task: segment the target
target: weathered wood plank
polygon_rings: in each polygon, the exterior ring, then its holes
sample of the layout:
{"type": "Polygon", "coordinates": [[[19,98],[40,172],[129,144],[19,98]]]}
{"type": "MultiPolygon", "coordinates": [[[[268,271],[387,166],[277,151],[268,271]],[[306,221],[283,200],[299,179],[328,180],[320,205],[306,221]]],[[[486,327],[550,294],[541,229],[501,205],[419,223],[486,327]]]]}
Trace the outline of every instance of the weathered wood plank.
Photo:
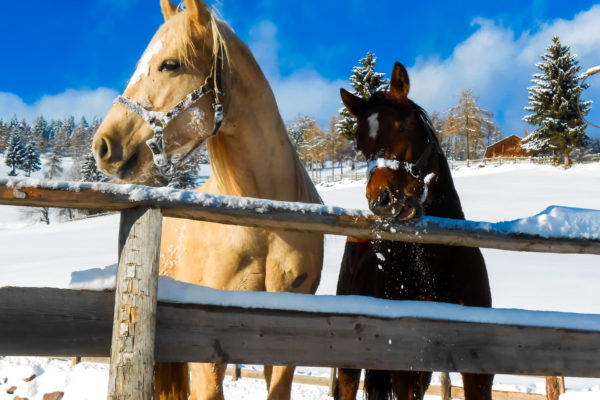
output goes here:
{"type": "Polygon", "coordinates": [[[212,201],[213,197],[206,195],[203,204],[194,204],[192,192],[171,190],[168,197],[160,197],[161,192],[151,188],[129,185],[130,191],[137,190],[143,194],[132,197],[127,193],[120,193],[110,185],[79,184],[74,188],[55,189],[51,182],[41,183],[37,186],[20,186],[12,180],[0,180],[0,204],[26,206],[75,208],[84,209],[123,210],[136,207],[156,206],[162,208],[164,216],[191,219],[219,223],[273,229],[298,231],[423,243],[433,243],[518,251],[562,253],[600,254],[600,240],[547,238],[526,234],[505,234],[472,227],[451,228],[429,221],[425,227],[411,222],[390,222],[383,225],[380,219],[373,216],[348,215],[324,211],[312,213],[291,209],[275,202],[250,203],[245,200],[231,197],[228,202],[239,206],[223,206],[220,201],[212,201]]]}
{"type": "Polygon", "coordinates": [[[37,288],[9,288],[0,288],[0,354],[4,355],[62,357],[105,357],[109,356],[114,304],[114,292],[79,291],[37,288]]]}
{"type": "MultiPolygon", "coordinates": [[[[284,364],[318,366],[477,372],[489,372],[528,375],[600,377],[600,361],[597,356],[600,332],[550,328],[542,328],[410,318],[390,320],[352,315],[326,315],[314,313],[159,303],[157,315],[156,361],[219,362],[253,364],[284,364]]],[[[109,355],[110,329],[112,322],[112,293],[96,293],[47,289],[0,289],[0,355],[58,356],[105,356],[109,355]]]]}
{"type": "Polygon", "coordinates": [[[162,212],[157,209],[138,208],[122,212],[119,236],[119,262],[115,300],[108,396],[108,400],[150,400],[152,396],[152,385],[154,361],[158,276],[162,221],[162,212]]]}

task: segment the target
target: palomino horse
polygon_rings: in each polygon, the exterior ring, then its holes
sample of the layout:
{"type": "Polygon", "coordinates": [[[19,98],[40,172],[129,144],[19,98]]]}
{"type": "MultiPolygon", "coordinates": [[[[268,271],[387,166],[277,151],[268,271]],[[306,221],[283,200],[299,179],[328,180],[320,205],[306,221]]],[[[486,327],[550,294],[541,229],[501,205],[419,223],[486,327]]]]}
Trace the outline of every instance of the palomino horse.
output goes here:
{"type": "MultiPolygon", "coordinates": [[[[405,68],[396,62],[392,76],[389,94],[376,94],[366,101],[342,89],[342,100],[350,112],[357,117],[356,146],[368,160],[368,180],[366,192],[370,208],[376,215],[386,219],[407,220],[425,215],[459,219],[465,219],[447,162],[442,152],[430,122],[424,110],[408,99],[409,81],[405,68]]],[[[420,300],[455,303],[472,306],[491,307],[491,297],[485,264],[479,249],[438,245],[416,244],[380,240],[376,241],[348,238],[341,267],[337,293],[341,295],[361,295],[398,300],[420,300]]],[[[365,391],[369,400],[396,398],[402,400],[422,399],[429,384],[431,374],[427,372],[391,371],[369,371],[365,375],[365,391]]],[[[492,375],[464,373],[463,376],[466,400],[491,400],[492,375]]],[[[354,399],[359,385],[360,370],[340,369],[335,399],[354,399]]]]}
{"type": "MultiPolygon", "coordinates": [[[[167,0],[160,0],[165,23],[157,32],[142,57],[123,95],[118,98],[95,135],[93,146],[99,168],[122,181],[152,184],[157,174],[168,173],[172,166],[206,141],[212,165],[212,176],[199,190],[203,192],[290,201],[320,202],[320,198],[289,141],[271,89],[251,53],[226,24],[216,18],[210,8],[200,0],[185,0],[185,10],[179,9],[167,0]]],[[[319,283],[323,252],[323,235],[274,231],[166,218],[163,225],[160,272],[181,281],[227,290],[314,293],[319,283]]],[[[163,363],[156,366],[154,399],[223,399],[222,384],[226,365],[163,363]]],[[[264,367],[269,399],[289,399],[294,367],[264,367]]]]}

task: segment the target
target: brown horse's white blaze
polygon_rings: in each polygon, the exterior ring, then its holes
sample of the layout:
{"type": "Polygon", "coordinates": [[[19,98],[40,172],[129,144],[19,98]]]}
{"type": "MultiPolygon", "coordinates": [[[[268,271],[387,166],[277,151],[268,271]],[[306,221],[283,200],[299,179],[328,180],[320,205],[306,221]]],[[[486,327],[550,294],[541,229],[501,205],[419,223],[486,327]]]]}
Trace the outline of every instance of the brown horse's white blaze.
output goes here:
{"type": "MultiPolygon", "coordinates": [[[[140,116],[147,112],[168,113],[191,93],[202,87],[213,74],[217,50],[222,46],[225,56],[221,67],[223,95],[221,99],[224,115],[223,123],[215,136],[214,92],[209,92],[189,105],[162,128],[166,156],[173,164],[206,141],[213,172],[209,180],[198,190],[210,193],[273,199],[285,201],[320,202],[319,197],[287,137],[272,91],[248,48],[240,41],[226,24],[216,19],[209,7],[199,0],[185,0],[185,10],[180,10],[167,0],[160,0],[165,22],[157,32],[141,59],[123,95],[131,104],[118,103],[113,106],[95,135],[93,146],[99,168],[122,181],[154,184],[160,171],[154,164],[152,152],[146,143],[155,134],[151,125],[140,116]]],[[[160,272],[182,281],[228,290],[279,291],[314,293],[319,282],[323,253],[323,236],[319,235],[276,231],[165,218],[162,235],[160,272]]],[[[221,399],[225,365],[191,364],[158,364],[155,370],[155,399],[206,399],[221,399]],[[188,373],[191,373],[191,394],[188,385],[188,373]]],[[[289,399],[294,367],[265,367],[269,399],[289,399]]]]}

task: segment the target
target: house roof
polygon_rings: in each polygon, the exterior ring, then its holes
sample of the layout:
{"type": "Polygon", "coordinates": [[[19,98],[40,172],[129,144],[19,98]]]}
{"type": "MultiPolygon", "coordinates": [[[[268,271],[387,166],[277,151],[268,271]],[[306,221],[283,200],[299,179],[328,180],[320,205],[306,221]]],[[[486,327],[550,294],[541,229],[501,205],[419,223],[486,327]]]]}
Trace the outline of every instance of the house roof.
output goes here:
{"type": "Polygon", "coordinates": [[[517,139],[520,141],[521,141],[521,138],[515,135],[511,135],[499,141],[488,146],[487,149],[488,149],[506,141],[507,141],[510,139],[516,138],[517,139]]]}

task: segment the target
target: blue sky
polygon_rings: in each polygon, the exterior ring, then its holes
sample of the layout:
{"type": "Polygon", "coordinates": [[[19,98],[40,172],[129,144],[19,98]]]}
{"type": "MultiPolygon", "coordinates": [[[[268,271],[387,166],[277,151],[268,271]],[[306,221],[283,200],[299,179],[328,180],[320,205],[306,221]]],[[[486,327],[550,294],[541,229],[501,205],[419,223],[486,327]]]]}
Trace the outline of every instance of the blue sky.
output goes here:
{"type": "MultiPolygon", "coordinates": [[[[340,106],[338,92],[339,86],[347,86],[351,69],[368,50],[378,55],[378,70],[389,74],[394,61],[401,61],[408,67],[412,82],[411,97],[430,111],[443,111],[454,104],[461,89],[472,88],[481,105],[493,112],[505,134],[521,134],[526,125],[521,122],[527,100],[527,87],[537,61],[554,34],[559,34],[564,44],[570,45],[579,58],[584,69],[600,64],[600,3],[591,1],[451,1],[402,2],[397,0],[292,1],[274,0],[223,0],[212,3],[240,37],[250,46],[270,81],[277,96],[284,119],[289,120],[299,113],[315,115],[324,127],[340,106]]],[[[0,118],[10,118],[14,113],[29,118],[41,112],[50,117],[58,118],[65,114],[103,115],[108,110],[112,97],[123,91],[143,50],[162,21],[158,0],[92,0],[73,2],[64,0],[53,2],[33,0],[26,3],[5,2],[0,18],[0,46],[3,56],[0,65],[0,118]]],[[[585,97],[600,102],[600,78],[594,76],[589,82],[595,85],[585,97]]],[[[600,110],[590,116],[600,123],[600,110]]]]}

